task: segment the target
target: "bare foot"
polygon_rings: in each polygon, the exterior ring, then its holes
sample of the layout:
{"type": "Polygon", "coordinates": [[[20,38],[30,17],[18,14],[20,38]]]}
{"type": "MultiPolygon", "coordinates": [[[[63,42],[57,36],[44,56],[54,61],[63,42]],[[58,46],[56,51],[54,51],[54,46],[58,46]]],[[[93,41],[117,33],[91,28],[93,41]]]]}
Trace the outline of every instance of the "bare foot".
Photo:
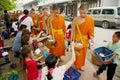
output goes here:
{"type": "Polygon", "coordinates": [[[99,77],[97,73],[95,71],[93,74],[94,77],[99,79],[99,77]]]}
{"type": "Polygon", "coordinates": [[[81,68],[79,70],[84,72],[85,70],[81,68]]]}
{"type": "Polygon", "coordinates": [[[60,57],[59,63],[60,62],[64,62],[60,57]]]}

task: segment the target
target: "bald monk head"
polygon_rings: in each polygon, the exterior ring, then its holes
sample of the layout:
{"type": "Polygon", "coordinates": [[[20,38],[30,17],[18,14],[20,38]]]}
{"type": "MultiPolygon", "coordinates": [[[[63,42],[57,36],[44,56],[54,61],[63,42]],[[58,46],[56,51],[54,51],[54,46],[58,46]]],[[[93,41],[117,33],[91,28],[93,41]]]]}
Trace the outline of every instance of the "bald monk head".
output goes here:
{"type": "Polygon", "coordinates": [[[32,17],[35,13],[35,9],[33,7],[30,11],[30,16],[32,17]]]}
{"type": "Polygon", "coordinates": [[[44,15],[48,15],[48,9],[47,8],[43,8],[43,13],[44,15]]]}
{"type": "Polygon", "coordinates": [[[40,14],[43,14],[43,8],[41,7],[38,8],[40,14]]]}
{"type": "Polygon", "coordinates": [[[87,17],[88,9],[88,4],[81,4],[81,6],[79,8],[80,17],[85,18],[87,17]]]}
{"type": "Polygon", "coordinates": [[[60,13],[60,9],[56,4],[55,6],[54,4],[53,9],[55,15],[59,15],[60,13]]]}

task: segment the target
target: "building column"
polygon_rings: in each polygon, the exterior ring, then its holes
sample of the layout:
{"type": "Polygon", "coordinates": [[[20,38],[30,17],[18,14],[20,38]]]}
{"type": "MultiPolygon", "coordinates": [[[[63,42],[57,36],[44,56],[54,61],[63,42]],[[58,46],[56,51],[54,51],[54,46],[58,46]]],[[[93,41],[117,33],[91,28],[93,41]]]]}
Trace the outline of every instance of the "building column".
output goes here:
{"type": "Polygon", "coordinates": [[[101,7],[101,0],[98,0],[99,4],[99,7],[101,7]]]}
{"type": "Polygon", "coordinates": [[[77,16],[79,16],[80,15],[79,10],[78,10],[81,4],[81,0],[80,2],[76,2],[78,3],[77,6],[77,16]]]}
{"type": "Polygon", "coordinates": [[[118,6],[120,6],[120,0],[118,0],[118,6]]]}
{"type": "Polygon", "coordinates": [[[67,3],[64,4],[64,10],[66,16],[67,13],[67,3]]]}
{"type": "Polygon", "coordinates": [[[78,8],[77,7],[77,2],[74,2],[73,5],[73,16],[76,17],[77,15],[78,8]]]}

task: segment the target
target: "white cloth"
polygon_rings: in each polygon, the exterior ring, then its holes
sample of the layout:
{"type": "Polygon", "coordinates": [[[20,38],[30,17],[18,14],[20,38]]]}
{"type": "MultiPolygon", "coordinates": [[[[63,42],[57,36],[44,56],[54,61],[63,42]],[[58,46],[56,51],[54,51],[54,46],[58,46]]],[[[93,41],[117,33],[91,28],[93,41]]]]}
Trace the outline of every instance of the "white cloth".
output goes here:
{"type": "Polygon", "coordinates": [[[14,31],[18,31],[18,27],[17,29],[18,25],[17,24],[16,26],[17,22],[13,22],[12,25],[12,29],[13,27],[14,31]]]}
{"type": "MultiPolygon", "coordinates": [[[[53,70],[52,77],[54,78],[51,80],[63,80],[65,72],[66,72],[65,69],[66,71],[66,66],[64,64],[63,66],[57,67],[54,69],[53,70]]],[[[42,75],[41,80],[48,80],[46,76],[48,74],[48,70],[47,67],[44,67],[42,70],[42,75]]]]}
{"type": "Polygon", "coordinates": [[[36,54],[40,54],[41,51],[38,47],[35,51],[36,54]]]}
{"type": "MultiPolygon", "coordinates": [[[[28,16],[28,17],[23,20],[20,24],[20,25],[23,24],[27,26],[26,30],[27,28],[31,33],[31,26],[33,26],[33,22],[32,18],[28,16]]],[[[19,16],[19,19],[18,19],[20,23],[20,19],[25,15],[23,15],[19,16]]]]}
{"type": "Polygon", "coordinates": [[[3,57],[8,55],[10,53],[7,52],[3,52],[2,55],[3,57]]]}

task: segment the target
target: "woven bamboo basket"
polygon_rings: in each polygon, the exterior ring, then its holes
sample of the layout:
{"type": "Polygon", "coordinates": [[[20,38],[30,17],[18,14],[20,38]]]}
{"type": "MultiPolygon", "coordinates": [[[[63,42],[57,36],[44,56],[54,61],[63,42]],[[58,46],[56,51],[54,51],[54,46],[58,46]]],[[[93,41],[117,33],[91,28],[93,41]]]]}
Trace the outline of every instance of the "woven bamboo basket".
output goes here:
{"type": "Polygon", "coordinates": [[[76,42],[74,48],[76,56],[79,56],[80,55],[80,51],[83,47],[83,44],[77,43],[76,42]]]}
{"type": "Polygon", "coordinates": [[[94,53],[90,54],[92,55],[92,63],[98,66],[101,66],[102,64],[102,63],[97,57],[94,53]]]}

